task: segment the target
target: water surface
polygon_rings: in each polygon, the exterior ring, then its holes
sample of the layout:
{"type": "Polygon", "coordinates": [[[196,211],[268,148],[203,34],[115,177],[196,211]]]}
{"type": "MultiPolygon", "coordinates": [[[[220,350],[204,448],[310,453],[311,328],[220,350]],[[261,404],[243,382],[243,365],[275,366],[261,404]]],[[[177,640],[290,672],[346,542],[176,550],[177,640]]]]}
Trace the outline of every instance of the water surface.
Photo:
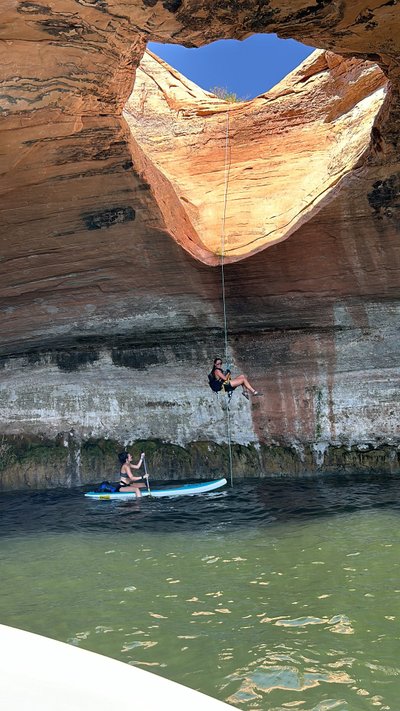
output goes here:
{"type": "Polygon", "coordinates": [[[268,480],[238,483],[231,489],[194,497],[126,502],[88,501],[79,490],[3,494],[0,500],[1,622],[59,639],[133,664],[202,691],[246,710],[359,711],[366,709],[399,710],[399,625],[400,606],[399,547],[399,478],[331,477],[298,481],[268,480]]]}

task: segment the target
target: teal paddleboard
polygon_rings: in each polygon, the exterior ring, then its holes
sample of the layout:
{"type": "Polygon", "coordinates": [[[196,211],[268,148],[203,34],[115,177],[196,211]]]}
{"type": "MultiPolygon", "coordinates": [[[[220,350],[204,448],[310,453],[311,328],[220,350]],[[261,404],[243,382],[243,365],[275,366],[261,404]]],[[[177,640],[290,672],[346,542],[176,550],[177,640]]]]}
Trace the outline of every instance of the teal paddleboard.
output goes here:
{"type": "MultiPolygon", "coordinates": [[[[171,486],[159,488],[151,488],[150,492],[146,489],[141,489],[142,497],[150,496],[155,498],[168,497],[206,493],[220,488],[226,485],[227,481],[224,477],[217,480],[175,486],[171,486]]],[[[120,500],[135,499],[137,495],[133,492],[126,492],[122,491],[114,493],[92,491],[85,493],[86,497],[99,500],[120,500]]]]}

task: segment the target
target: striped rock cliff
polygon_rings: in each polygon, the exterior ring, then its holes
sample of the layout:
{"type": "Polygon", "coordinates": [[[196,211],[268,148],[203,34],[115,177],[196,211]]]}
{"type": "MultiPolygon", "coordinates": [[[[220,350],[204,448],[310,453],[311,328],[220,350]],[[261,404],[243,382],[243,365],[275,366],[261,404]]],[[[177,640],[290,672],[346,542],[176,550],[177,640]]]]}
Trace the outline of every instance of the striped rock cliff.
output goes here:
{"type": "Polygon", "coordinates": [[[0,203],[1,207],[0,282],[0,462],[2,487],[74,484],[100,477],[113,465],[119,445],[144,441],[160,476],[203,476],[226,469],[226,424],[223,406],[207,388],[205,375],[212,357],[223,348],[220,259],[222,218],[225,213],[226,293],[230,356],[236,370],[244,370],[265,394],[251,406],[237,393],[232,411],[235,468],[239,475],[345,469],[399,470],[398,370],[400,176],[398,154],[400,9],[396,2],[277,0],[262,4],[181,0],[128,3],[116,0],[61,0],[54,8],[46,3],[10,0],[2,4],[1,43],[0,203]],[[186,80],[144,49],[149,39],[197,46],[221,38],[244,38],[254,32],[274,32],[321,49],[275,88],[253,101],[229,106],[186,80]]]}

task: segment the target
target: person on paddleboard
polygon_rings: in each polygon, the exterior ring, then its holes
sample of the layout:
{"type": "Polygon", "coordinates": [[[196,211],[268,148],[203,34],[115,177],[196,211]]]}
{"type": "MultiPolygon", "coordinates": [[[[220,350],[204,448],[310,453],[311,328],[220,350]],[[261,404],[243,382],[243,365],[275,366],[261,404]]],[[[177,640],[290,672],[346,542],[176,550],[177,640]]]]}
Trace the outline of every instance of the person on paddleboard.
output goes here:
{"type": "Polygon", "coordinates": [[[223,388],[227,393],[234,391],[238,386],[242,386],[242,394],[249,400],[249,393],[256,397],[262,394],[255,390],[248,380],[246,375],[242,374],[239,375],[234,378],[231,377],[231,372],[229,369],[223,370],[222,358],[216,357],[213,363],[213,367],[210,375],[215,381],[216,387],[219,387],[219,391],[223,388]]]}
{"type": "Polygon", "coordinates": [[[140,489],[146,486],[145,480],[148,479],[148,474],[141,476],[135,477],[132,472],[132,469],[138,470],[142,465],[144,460],[145,454],[142,452],[140,458],[137,464],[132,464],[132,457],[130,453],[122,452],[118,456],[121,465],[120,470],[120,474],[119,491],[126,493],[127,492],[134,492],[137,498],[141,498],[141,493],[140,489]]]}

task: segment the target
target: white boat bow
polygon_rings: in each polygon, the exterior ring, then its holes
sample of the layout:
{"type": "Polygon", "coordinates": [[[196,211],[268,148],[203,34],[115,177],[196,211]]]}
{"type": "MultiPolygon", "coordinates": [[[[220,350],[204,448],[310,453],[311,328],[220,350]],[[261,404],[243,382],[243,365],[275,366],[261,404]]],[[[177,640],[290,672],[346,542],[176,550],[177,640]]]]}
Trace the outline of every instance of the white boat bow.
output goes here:
{"type": "Polygon", "coordinates": [[[3,709],[9,711],[114,711],[119,708],[128,711],[159,711],[163,708],[175,711],[232,711],[233,707],[177,683],[119,661],[45,637],[0,624],[0,638],[2,653],[2,669],[0,677],[0,697],[3,709]]]}

